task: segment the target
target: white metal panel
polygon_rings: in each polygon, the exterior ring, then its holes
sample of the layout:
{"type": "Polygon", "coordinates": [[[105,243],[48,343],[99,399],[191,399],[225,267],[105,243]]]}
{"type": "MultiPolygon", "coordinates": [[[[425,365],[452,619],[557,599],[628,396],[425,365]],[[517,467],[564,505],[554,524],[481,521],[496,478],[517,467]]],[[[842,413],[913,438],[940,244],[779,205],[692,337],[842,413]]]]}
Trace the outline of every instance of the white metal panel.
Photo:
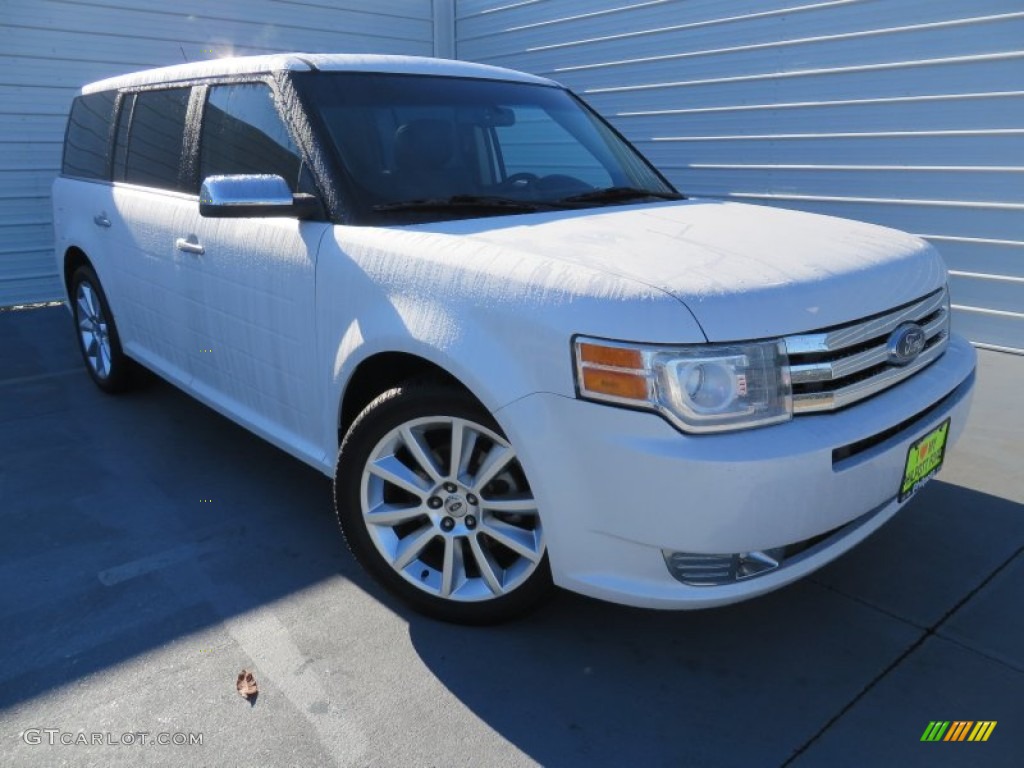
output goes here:
{"type": "Polygon", "coordinates": [[[144,0],[0,0],[0,215],[0,305],[53,299],[60,293],[53,266],[49,189],[60,165],[64,127],[72,97],[84,83],[135,70],[221,56],[291,51],[431,55],[434,50],[432,0],[308,0],[177,0],[167,5],[144,0]]]}
{"type": "Polygon", "coordinates": [[[872,221],[928,236],[945,256],[951,269],[956,327],[976,342],[1024,351],[1024,75],[1024,0],[730,0],[624,0],[614,3],[585,0],[455,0],[456,52],[460,58],[521,69],[567,83],[607,116],[686,193],[758,202],[872,221]]]}

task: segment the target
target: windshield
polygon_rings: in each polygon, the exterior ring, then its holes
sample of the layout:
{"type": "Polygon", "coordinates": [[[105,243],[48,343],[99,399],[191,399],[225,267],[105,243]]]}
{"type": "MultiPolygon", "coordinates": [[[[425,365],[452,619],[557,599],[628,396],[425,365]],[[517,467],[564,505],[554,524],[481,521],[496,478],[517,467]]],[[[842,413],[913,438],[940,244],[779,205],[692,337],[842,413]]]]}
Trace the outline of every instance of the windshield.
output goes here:
{"type": "Polygon", "coordinates": [[[643,157],[571,94],[562,88],[527,83],[402,74],[321,72],[296,74],[294,81],[318,131],[324,133],[323,145],[333,150],[359,219],[365,222],[411,222],[528,212],[537,210],[586,207],[680,197],[643,157]]]}

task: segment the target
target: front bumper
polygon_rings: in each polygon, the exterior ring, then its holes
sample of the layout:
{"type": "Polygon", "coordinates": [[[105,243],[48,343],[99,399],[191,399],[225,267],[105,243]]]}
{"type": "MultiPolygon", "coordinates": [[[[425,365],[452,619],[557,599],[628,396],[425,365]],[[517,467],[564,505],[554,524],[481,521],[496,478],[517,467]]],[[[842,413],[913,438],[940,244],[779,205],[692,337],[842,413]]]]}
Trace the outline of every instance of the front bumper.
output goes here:
{"type": "Polygon", "coordinates": [[[542,514],[554,580],[560,586],[601,599],[651,608],[695,608],[726,604],[767,592],[800,578],[839,556],[886,522],[902,505],[896,499],[909,444],[951,417],[950,446],[964,428],[973,387],[976,352],[966,341],[954,335],[945,354],[922,372],[887,391],[838,412],[797,417],[785,424],[724,434],[689,435],[678,432],[659,416],[539,392],[499,409],[496,417],[517,450],[542,514]],[[778,548],[828,534],[826,538],[770,571],[752,578],[714,586],[691,586],[671,577],[662,550],[706,554],[741,553],[778,548]],[[845,446],[857,446],[851,456],[845,446]]]}

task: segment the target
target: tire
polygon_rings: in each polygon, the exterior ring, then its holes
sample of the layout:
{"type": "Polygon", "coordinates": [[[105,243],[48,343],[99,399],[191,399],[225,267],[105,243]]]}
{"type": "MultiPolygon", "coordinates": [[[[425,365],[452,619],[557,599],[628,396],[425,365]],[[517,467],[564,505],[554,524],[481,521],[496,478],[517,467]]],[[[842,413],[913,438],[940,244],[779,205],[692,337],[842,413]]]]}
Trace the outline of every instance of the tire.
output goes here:
{"type": "Polygon", "coordinates": [[[94,383],[103,391],[111,394],[124,391],[132,387],[132,362],[125,356],[121,347],[119,336],[106,296],[92,267],[82,265],[72,275],[70,297],[78,346],[87,370],[94,383]]]}
{"type": "Polygon", "coordinates": [[[491,415],[476,400],[460,390],[435,384],[411,383],[387,391],[371,402],[354,421],[340,448],[334,482],[335,510],[344,536],[355,558],[379,583],[420,613],[445,621],[462,624],[492,624],[512,619],[532,609],[552,591],[552,580],[539,513],[517,456],[491,415]]]}

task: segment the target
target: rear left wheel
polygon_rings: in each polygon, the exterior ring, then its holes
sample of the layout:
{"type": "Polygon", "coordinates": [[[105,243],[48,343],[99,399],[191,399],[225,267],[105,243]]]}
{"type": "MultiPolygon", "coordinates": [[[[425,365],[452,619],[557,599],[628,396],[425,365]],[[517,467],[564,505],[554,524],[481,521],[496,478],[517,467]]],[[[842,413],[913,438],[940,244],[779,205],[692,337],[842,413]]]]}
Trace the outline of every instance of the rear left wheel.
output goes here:
{"type": "Polygon", "coordinates": [[[463,391],[431,385],[394,388],[374,400],[357,418],[341,446],[335,480],[335,506],[343,532],[356,559],[386,587],[421,613],[456,623],[481,624],[505,621],[533,607],[552,587],[540,513],[515,450],[487,411],[463,391]]]}
{"type": "Polygon", "coordinates": [[[98,387],[109,394],[119,392],[131,387],[131,361],[123,354],[117,329],[105,295],[93,268],[81,265],[72,276],[70,295],[78,345],[89,374],[98,387]]]}

